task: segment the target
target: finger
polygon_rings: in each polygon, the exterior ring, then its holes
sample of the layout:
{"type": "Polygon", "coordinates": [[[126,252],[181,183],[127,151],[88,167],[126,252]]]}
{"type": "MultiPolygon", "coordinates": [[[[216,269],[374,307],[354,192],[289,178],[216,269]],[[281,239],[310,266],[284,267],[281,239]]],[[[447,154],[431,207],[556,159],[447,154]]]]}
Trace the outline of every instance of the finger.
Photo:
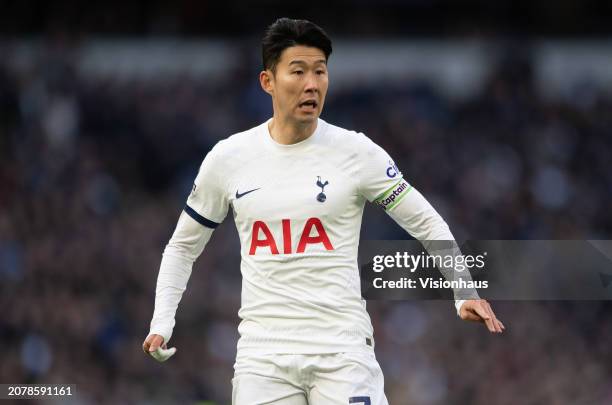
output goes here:
{"type": "Polygon", "coordinates": [[[486,306],[489,312],[492,317],[494,326],[497,333],[501,333],[502,332],[501,323],[497,318],[491,306],[488,302],[486,302],[486,306]]]}
{"type": "Polygon", "coordinates": [[[147,340],[146,339],[142,346],[143,351],[146,353],[148,353],[149,348],[150,344],[151,343],[147,340]]]}
{"type": "Polygon", "coordinates": [[[149,348],[149,352],[153,352],[157,350],[163,343],[164,340],[163,337],[159,336],[160,335],[155,335],[151,341],[151,344],[149,348]]]}
{"type": "Polygon", "coordinates": [[[495,332],[495,328],[494,324],[493,319],[489,318],[490,319],[485,320],[485,324],[490,332],[493,333],[495,332]]]}
{"type": "Polygon", "coordinates": [[[501,324],[501,323],[496,317],[495,320],[495,325],[498,332],[498,333],[502,333],[503,331],[501,324]]]}
{"type": "Polygon", "coordinates": [[[501,333],[501,329],[498,324],[498,320],[495,315],[492,309],[488,303],[486,303],[486,306],[488,311],[491,318],[491,322],[493,327],[493,333],[501,333]]]}
{"type": "Polygon", "coordinates": [[[502,331],[498,321],[497,318],[492,318],[492,323],[494,328],[494,332],[497,333],[501,333],[502,331]]]}
{"type": "Polygon", "coordinates": [[[496,317],[495,320],[496,325],[499,331],[499,333],[502,333],[505,329],[505,327],[501,321],[496,317]]]}
{"type": "Polygon", "coordinates": [[[153,358],[159,362],[164,362],[166,361],[175,354],[177,349],[173,347],[169,349],[164,349],[160,347],[155,351],[149,353],[153,358]]]}
{"type": "Polygon", "coordinates": [[[490,316],[484,305],[480,302],[477,302],[473,307],[473,312],[480,317],[483,321],[490,320],[490,316]]]}
{"type": "Polygon", "coordinates": [[[489,330],[493,333],[497,333],[498,331],[496,320],[495,316],[492,310],[492,309],[487,301],[483,301],[483,305],[490,318],[491,322],[492,330],[489,330]]]}
{"type": "Polygon", "coordinates": [[[505,328],[504,329],[503,325],[499,319],[496,319],[496,322],[499,329],[499,333],[502,333],[505,328]]]}
{"type": "Polygon", "coordinates": [[[496,331],[494,323],[494,318],[488,308],[486,304],[486,301],[481,301],[475,308],[479,309],[478,313],[483,319],[485,324],[489,331],[493,333],[496,331]]]}
{"type": "Polygon", "coordinates": [[[490,332],[493,332],[494,330],[493,322],[489,313],[486,309],[486,307],[480,302],[474,305],[473,309],[477,316],[478,315],[481,319],[483,321],[490,332]]]}

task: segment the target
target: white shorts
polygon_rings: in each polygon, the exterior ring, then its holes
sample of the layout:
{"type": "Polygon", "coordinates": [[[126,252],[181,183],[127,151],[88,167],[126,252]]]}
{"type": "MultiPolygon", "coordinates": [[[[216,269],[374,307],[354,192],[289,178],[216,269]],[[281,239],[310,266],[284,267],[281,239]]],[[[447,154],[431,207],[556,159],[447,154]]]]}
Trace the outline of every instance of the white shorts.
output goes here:
{"type": "Polygon", "coordinates": [[[232,382],[233,386],[232,405],[261,405],[265,404],[284,405],[388,405],[384,392],[384,380],[382,372],[373,352],[354,352],[349,353],[319,354],[281,354],[239,355],[234,366],[235,372],[232,382]]]}

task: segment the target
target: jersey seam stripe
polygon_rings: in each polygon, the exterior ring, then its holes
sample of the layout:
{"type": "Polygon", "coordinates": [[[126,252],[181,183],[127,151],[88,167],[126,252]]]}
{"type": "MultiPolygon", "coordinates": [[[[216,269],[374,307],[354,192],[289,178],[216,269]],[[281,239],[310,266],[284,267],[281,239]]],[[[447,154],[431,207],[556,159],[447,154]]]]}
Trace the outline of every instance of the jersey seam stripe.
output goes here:
{"type": "Polygon", "coordinates": [[[197,222],[204,226],[209,228],[214,229],[220,224],[218,223],[217,223],[204,217],[198,213],[192,208],[188,205],[185,205],[184,210],[187,214],[197,222]]]}
{"type": "Polygon", "coordinates": [[[388,211],[392,209],[400,203],[404,198],[413,188],[411,185],[400,197],[400,198],[391,205],[387,210],[388,211]]]}
{"type": "Polygon", "coordinates": [[[404,180],[402,176],[396,183],[383,192],[377,197],[373,200],[374,202],[386,196],[387,192],[388,193],[404,180]]]}

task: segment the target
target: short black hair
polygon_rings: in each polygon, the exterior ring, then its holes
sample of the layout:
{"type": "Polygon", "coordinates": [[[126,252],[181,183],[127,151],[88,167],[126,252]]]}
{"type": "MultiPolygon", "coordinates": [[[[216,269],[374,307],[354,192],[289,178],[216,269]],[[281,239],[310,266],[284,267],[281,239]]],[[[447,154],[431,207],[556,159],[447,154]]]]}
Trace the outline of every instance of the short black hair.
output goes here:
{"type": "Polygon", "coordinates": [[[332,45],[329,37],[322,28],[307,20],[299,19],[279,18],[267,28],[262,41],[262,52],[263,70],[269,69],[274,72],[283,51],[287,48],[298,45],[314,47],[320,49],[324,54],[327,61],[332,51],[332,45]]]}

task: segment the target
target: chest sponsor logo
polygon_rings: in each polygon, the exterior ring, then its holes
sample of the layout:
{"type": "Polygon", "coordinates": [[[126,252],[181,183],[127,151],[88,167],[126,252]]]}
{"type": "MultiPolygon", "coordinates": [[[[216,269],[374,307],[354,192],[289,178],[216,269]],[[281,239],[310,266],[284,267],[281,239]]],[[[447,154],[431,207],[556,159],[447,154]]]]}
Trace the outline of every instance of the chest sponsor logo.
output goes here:
{"type": "MultiPolygon", "coordinates": [[[[308,219],[305,224],[300,236],[295,253],[304,253],[308,245],[316,245],[321,244],[327,250],[335,250],[324,227],[320,219],[314,217],[308,219]]],[[[263,249],[268,250],[271,254],[276,255],[280,254],[277,242],[269,227],[264,221],[255,220],[252,227],[249,255],[255,255],[258,249],[263,249]]],[[[291,219],[281,219],[282,231],[282,239],[279,241],[282,242],[283,254],[289,254],[293,253],[291,219]]]]}

